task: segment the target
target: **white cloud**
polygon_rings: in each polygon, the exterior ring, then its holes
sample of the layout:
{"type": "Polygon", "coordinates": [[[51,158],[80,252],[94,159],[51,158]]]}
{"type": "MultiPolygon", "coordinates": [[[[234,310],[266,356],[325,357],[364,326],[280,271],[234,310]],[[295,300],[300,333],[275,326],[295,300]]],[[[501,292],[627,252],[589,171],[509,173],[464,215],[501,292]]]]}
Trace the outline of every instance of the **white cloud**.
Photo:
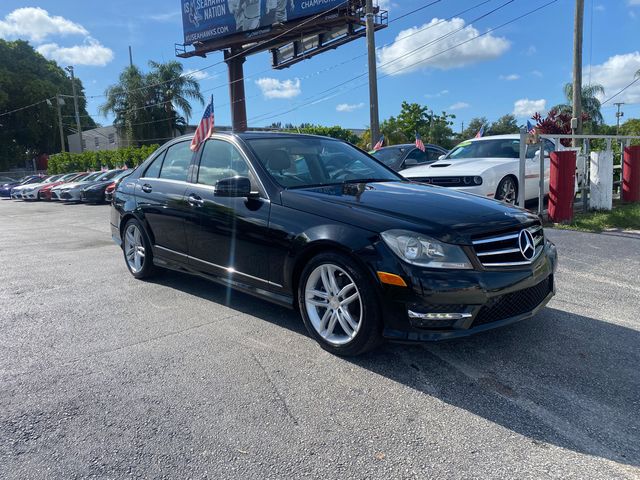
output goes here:
{"type": "Polygon", "coordinates": [[[520,79],[520,75],[516,74],[511,74],[507,75],[500,75],[499,79],[509,81],[514,81],[520,79]]]}
{"type": "Polygon", "coordinates": [[[336,107],[336,111],[341,112],[351,112],[360,108],[364,107],[364,103],[360,102],[362,103],[354,104],[342,103],[337,105],[336,107]]]}
{"type": "Polygon", "coordinates": [[[424,94],[425,98],[438,98],[448,94],[449,92],[449,90],[444,89],[446,90],[441,90],[441,91],[435,94],[424,94]]]}
{"type": "Polygon", "coordinates": [[[496,58],[508,50],[510,43],[507,39],[488,34],[473,40],[481,33],[471,25],[465,25],[465,21],[460,18],[454,18],[449,21],[433,18],[429,23],[419,27],[413,27],[400,32],[392,44],[381,48],[378,53],[378,60],[379,68],[386,74],[398,74],[407,73],[428,67],[446,70],[496,58]],[[469,41],[457,47],[460,42],[469,41]],[[444,53],[439,53],[452,48],[444,53]]]}
{"type": "Polygon", "coordinates": [[[527,56],[532,56],[536,54],[537,53],[537,49],[534,45],[530,45],[526,51],[527,52],[525,52],[527,56]]]}
{"type": "Polygon", "coordinates": [[[543,73],[541,71],[537,70],[534,70],[530,73],[533,75],[537,77],[541,78],[543,77],[543,73]]]}
{"type": "Polygon", "coordinates": [[[293,80],[289,79],[281,81],[274,78],[264,77],[266,78],[261,78],[255,81],[256,84],[260,89],[265,98],[269,99],[278,98],[292,98],[301,94],[301,84],[300,79],[297,78],[293,80]]]}
{"type": "Polygon", "coordinates": [[[600,4],[599,4],[594,7],[594,9],[595,11],[602,12],[606,10],[604,5],[600,4]]]}
{"type": "Polygon", "coordinates": [[[514,108],[513,113],[516,117],[520,118],[527,117],[527,118],[531,117],[534,113],[538,112],[542,113],[546,111],[546,100],[544,99],[535,100],[525,99],[519,99],[514,104],[514,108]]]}
{"type": "Polygon", "coordinates": [[[629,2],[628,2],[630,6],[640,6],[640,0],[629,0],[629,2]]]}
{"type": "Polygon", "coordinates": [[[159,22],[169,22],[175,20],[182,15],[180,10],[175,10],[170,12],[164,13],[153,14],[149,16],[150,19],[159,22]]]}
{"type": "Polygon", "coordinates": [[[4,20],[0,20],[0,38],[20,38],[29,40],[38,43],[53,35],[61,36],[72,35],[87,35],[90,33],[81,25],[59,16],[52,16],[44,9],[37,7],[17,8],[5,16],[4,20]]]}
{"type": "MultiPolygon", "coordinates": [[[[591,82],[595,84],[601,84],[605,90],[605,97],[608,98],[621,90],[634,80],[634,75],[640,68],[640,51],[636,51],[631,53],[612,56],[603,63],[599,65],[595,65],[591,66],[591,82]]],[[[615,97],[615,102],[624,102],[630,104],[635,104],[640,103],[640,80],[619,95],[615,97]]],[[[606,98],[599,97],[601,101],[606,98]]],[[[639,5],[640,5],[640,0],[637,0],[639,5]]]]}
{"type": "Polygon", "coordinates": [[[45,57],[56,61],[63,64],[98,66],[103,66],[112,61],[114,55],[112,50],[102,45],[96,40],[89,37],[84,45],[77,45],[70,47],[62,47],[55,43],[49,43],[38,46],[36,50],[45,57]]]}
{"type": "Polygon", "coordinates": [[[207,71],[197,70],[195,69],[191,69],[184,72],[184,76],[189,75],[196,80],[201,81],[207,79],[214,79],[218,77],[219,76],[215,74],[211,74],[207,71]]]}
{"type": "Polygon", "coordinates": [[[449,105],[449,110],[457,110],[467,108],[471,105],[465,102],[457,102],[450,106],[449,105]]]}

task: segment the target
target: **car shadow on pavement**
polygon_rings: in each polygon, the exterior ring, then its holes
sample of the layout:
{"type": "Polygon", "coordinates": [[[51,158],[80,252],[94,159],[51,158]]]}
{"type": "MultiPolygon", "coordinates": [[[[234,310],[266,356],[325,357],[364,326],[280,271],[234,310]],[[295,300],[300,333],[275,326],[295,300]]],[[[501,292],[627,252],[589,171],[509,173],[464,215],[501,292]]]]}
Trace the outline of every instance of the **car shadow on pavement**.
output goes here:
{"type": "MultiPolygon", "coordinates": [[[[531,448],[546,449],[551,445],[633,466],[640,466],[640,372],[640,332],[623,326],[547,307],[532,319],[471,337],[438,343],[416,344],[386,344],[369,354],[344,360],[453,406],[467,411],[525,437],[531,441],[531,448]]],[[[224,305],[303,335],[308,335],[298,313],[186,274],[167,272],[153,282],[224,305]]]]}
{"type": "Polygon", "coordinates": [[[549,444],[628,465],[640,466],[640,369],[640,332],[626,327],[552,308],[545,308],[533,319],[464,339],[420,345],[387,344],[381,350],[349,360],[355,364],[502,426],[531,440],[531,448],[549,448],[549,444]]]}

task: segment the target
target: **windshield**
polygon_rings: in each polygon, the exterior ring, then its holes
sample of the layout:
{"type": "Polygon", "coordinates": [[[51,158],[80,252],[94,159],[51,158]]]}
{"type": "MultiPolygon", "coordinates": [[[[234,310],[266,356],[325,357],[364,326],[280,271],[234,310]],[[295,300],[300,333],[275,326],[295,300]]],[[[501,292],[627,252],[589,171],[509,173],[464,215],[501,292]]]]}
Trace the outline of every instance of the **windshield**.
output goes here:
{"type": "MultiPolygon", "coordinates": [[[[504,158],[515,159],[519,158],[519,139],[510,139],[505,139],[466,141],[461,143],[455,147],[446,157],[446,159],[454,160],[457,159],[480,158],[504,158]]],[[[528,148],[526,158],[532,158],[535,152],[535,148],[528,148]]]]}
{"type": "Polygon", "coordinates": [[[96,179],[105,173],[106,172],[95,172],[88,175],[80,181],[92,181],[96,179]]]}
{"type": "Polygon", "coordinates": [[[405,154],[407,149],[404,147],[388,147],[374,152],[372,154],[375,158],[383,163],[388,166],[392,166],[405,154]]]}
{"type": "Polygon", "coordinates": [[[120,173],[121,173],[121,170],[113,170],[111,171],[105,172],[96,179],[97,180],[102,181],[106,181],[110,180],[114,178],[120,173]]]}
{"type": "Polygon", "coordinates": [[[278,184],[286,188],[302,188],[314,186],[372,181],[400,181],[400,177],[354,147],[342,141],[327,139],[326,138],[302,137],[282,137],[251,139],[246,140],[257,157],[278,184]]]}

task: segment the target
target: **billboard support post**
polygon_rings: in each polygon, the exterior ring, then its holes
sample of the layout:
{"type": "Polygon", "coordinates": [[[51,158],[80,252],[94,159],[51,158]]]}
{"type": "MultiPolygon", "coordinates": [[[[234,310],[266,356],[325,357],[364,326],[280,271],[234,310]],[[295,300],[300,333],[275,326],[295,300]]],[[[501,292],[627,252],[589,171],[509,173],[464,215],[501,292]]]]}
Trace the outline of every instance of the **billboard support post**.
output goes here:
{"type": "Polygon", "coordinates": [[[366,0],[366,34],[368,54],[369,95],[370,99],[370,120],[371,142],[371,149],[380,136],[379,125],[378,98],[377,83],[377,72],[375,46],[375,30],[373,4],[373,0],[366,0]]]}
{"type": "Polygon", "coordinates": [[[232,126],[234,132],[243,132],[247,130],[247,120],[245,96],[243,66],[246,58],[242,53],[242,49],[238,48],[233,48],[224,51],[225,63],[226,61],[228,69],[229,89],[231,106],[232,126]]]}

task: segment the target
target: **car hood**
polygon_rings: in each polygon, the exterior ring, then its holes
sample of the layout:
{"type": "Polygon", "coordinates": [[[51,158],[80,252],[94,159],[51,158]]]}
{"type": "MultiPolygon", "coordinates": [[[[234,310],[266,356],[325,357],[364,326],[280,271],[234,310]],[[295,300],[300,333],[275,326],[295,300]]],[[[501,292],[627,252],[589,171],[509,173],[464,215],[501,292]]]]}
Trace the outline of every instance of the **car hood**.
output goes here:
{"type": "Polygon", "coordinates": [[[109,180],[107,181],[91,182],[87,182],[84,186],[84,188],[106,188],[109,184],[113,183],[113,180],[109,180]]]}
{"type": "Polygon", "coordinates": [[[400,174],[408,178],[428,176],[428,177],[439,176],[464,175],[479,175],[488,169],[507,163],[518,162],[518,159],[504,158],[468,158],[470,159],[450,160],[446,159],[440,160],[428,165],[414,167],[401,171],[400,174]]]}
{"type": "Polygon", "coordinates": [[[521,209],[493,200],[441,187],[399,181],[394,182],[348,184],[313,188],[284,190],[281,195],[283,205],[312,214],[379,233],[391,229],[405,229],[419,232],[445,242],[469,245],[473,236],[497,231],[520,225],[528,225],[539,220],[536,216],[521,209]]]}
{"type": "Polygon", "coordinates": [[[80,182],[65,183],[53,188],[61,190],[64,189],[73,189],[87,186],[92,183],[94,182],[90,181],[82,181],[80,182]]]}

